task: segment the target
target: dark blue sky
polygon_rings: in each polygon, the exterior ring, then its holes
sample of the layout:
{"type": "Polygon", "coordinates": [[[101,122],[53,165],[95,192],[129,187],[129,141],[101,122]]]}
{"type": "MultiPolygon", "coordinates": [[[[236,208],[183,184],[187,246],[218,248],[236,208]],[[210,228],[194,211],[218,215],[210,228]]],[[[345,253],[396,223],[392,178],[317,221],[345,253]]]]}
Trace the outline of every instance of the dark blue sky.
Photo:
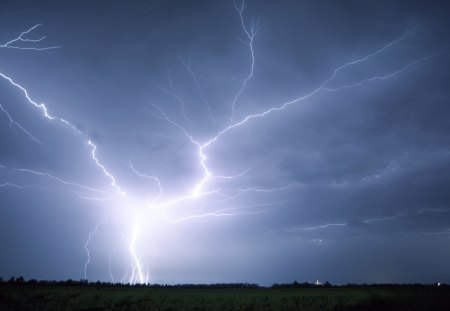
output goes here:
{"type": "Polygon", "coordinates": [[[335,283],[360,282],[450,282],[450,181],[449,34],[450,8],[446,1],[251,1],[242,6],[240,1],[158,1],[0,1],[0,276],[48,279],[81,279],[130,282],[175,283],[252,282],[261,283],[326,280],[335,283]],[[38,24],[42,24],[20,37],[21,33],[38,24]]]}

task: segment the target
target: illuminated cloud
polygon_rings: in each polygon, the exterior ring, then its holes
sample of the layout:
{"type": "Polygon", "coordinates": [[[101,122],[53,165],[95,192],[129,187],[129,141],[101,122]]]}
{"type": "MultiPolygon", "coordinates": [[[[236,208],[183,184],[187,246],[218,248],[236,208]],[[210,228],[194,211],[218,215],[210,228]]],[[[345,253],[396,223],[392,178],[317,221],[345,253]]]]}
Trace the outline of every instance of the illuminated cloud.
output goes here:
{"type": "MultiPolygon", "coordinates": [[[[0,37],[1,138],[0,143],[0,199],[3,215],[1,247],[6,250],[0,258],[0,276],[21,275],[40,278],[87,278],[134,283],[247,282],[270,283],[297,280],[327,279],[334,282],[431,281],[450,255],[444,246],[448,244],[450,223],[448,185],[449,149],[448,66],[448,20],[444,4],[431,9],[416,2],[405,11],[401,3],[377,4],[367,1],[352,6],[330,2],[325,6],[287,1],[281,6],[265,1],[160,2],[100,5],[53,5],[44,1],[43,5],[26,7],[30,14],[14,22],[0,13],[3,31],[0,37]],[[440,250],[443,259],[439,263],[424,255],[411,258],[412,244],[416,250],[440,250]],[[368,257],[361,250],[367,247],[387,255],[389,262],[368,257]],[[431,269],[420,273],[407,268],[424,261],[431,269]],[[357,262],[344,268],[345,274],[336,273],[336,261],[357,262]],[[46,22],[21,31],[14,30],[37,19],[46,22]],[[379,275],[361,274],[372,267],[379,275]],[[13,265],[15,258],[31,258],[13,265]],[[22,236],[30,237],[23,248],[22,236]],[[400,260],[408,263],[397,270],[400,260]],[[85,23],[74,23],[81,16],[85,23]]],[[[21,12],[23,4],[9,4],[11,12],[21,12]]],[[[444,272],[438,279],[450,279],[444,272]]]]}

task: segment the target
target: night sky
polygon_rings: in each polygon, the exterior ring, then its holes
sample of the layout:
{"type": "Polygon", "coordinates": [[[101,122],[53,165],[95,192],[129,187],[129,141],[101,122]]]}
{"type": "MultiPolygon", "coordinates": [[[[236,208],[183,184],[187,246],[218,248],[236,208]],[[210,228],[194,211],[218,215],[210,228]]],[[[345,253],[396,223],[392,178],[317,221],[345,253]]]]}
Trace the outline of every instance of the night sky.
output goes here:
{"type": "Polygon", "coordinates": [[[30,1],[2,0],[0,10],[0,278],[20,277],[42,279],[81,279],[137,283],[189,283],[252,282],[264,285],[283,282],[380,283],[450,282],[450,6],[447,1],[314,0],[248,1],[195,0],[109,1],[30,1]]]}

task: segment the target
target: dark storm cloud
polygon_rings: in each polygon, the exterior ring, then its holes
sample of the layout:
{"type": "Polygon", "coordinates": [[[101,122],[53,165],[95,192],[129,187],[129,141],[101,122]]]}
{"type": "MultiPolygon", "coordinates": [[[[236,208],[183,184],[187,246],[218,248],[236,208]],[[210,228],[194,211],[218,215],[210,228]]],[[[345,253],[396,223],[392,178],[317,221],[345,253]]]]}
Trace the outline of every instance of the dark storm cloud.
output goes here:
{"type": "MultiPolygon", "coordinates": [[[[231,182],[224,178],[212,181],[205,190],[220,189],[222,197],[209,197],[170,208],[165,215],[181,221],[167,224],[153,214],[145,218],[148,241],[140,246],[151,271],[151,282],[277,282],[320,279],[335,282],[419,282],[450,281],[446,263],[450,258],[448,249],[450,221],[449,202],[450,169],[449,52],[448,46],[449,6],[446,2],[404,1],[246,1],[245,22],[260,26],[254,41],[255,64],[253,77],[237,102],[235,121],[313,92],[342,64],[371,54],[406,34],[405,38],[375,56],[340,71],[327,87],[334,89],[408,68],[399,74],[338,91],[323,90],[280,111],[250,121],[227,132],[205,149],[208,166],[217,176],[243,175],[231,182]]],[[[158,107],[202,144],[230,124],[231,104],[249,71],[252,58],[233,1],[75,1],[3,1],[0,5],[0,42],[6,42],[35,23],[44,23],[36,32],[36,37],[47,35],[45,44],[60,45],[64,48],[41,52],[0,49],[0,71],[26,87],[36,102],[45,102],[52,114],[68,120],[84,133],[80,136],[62,125],[43,118],[8,81],[0,80],[1,104],[42,143],[33,142],[19,127],[11,126],[5,113],[0,118],[0,183],[33,186],[22,190],[11,186],[0,187],[1,235],[0,275],[45,278],[82,278],[86,256],[84,245],[89,233],[106,217],[112,218],[91,241],[90,279],[109,279],[108,260],[114,254],[110,269],[118,275],[128,257],[120,232],[136,209],[159,191],[150,175],[159,177],[168,199],[188,194],[203,174],[197,148],[185,138],[184,131],[163,119],[158,107]],[[19,169],[30,169],[101,190],[110,188],[111,180],[93,163],[87,137],[97,145],[96,156],[127,192],[129,200],[92,201],[80,198],[98,193],[19,169]],[[136,176],[131,165],[148,177],[136,176]]]]}

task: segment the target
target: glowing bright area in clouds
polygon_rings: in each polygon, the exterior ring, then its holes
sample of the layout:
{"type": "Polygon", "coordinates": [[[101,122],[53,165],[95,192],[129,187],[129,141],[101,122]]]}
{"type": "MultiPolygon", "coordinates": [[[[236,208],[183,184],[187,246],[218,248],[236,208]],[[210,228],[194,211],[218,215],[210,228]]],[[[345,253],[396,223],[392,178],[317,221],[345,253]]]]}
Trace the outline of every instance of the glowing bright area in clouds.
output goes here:
{"type": "Polygon", "coordinates": [[[355,282],[420,282],[449,281],[450,197],[448,193],[450,160],[450,137],[449,78],[448,5],[416,2],[363,1],[310,3],[303,1],[179,1],[98,2],[91,4],[17,1],[0,5],[11,13],[0,12],[0,231],[0,278],[21,275],[27,278],[97,280],[126,283],[149,283],[280,282],[326,280],[336,283],[355,282]]]}

